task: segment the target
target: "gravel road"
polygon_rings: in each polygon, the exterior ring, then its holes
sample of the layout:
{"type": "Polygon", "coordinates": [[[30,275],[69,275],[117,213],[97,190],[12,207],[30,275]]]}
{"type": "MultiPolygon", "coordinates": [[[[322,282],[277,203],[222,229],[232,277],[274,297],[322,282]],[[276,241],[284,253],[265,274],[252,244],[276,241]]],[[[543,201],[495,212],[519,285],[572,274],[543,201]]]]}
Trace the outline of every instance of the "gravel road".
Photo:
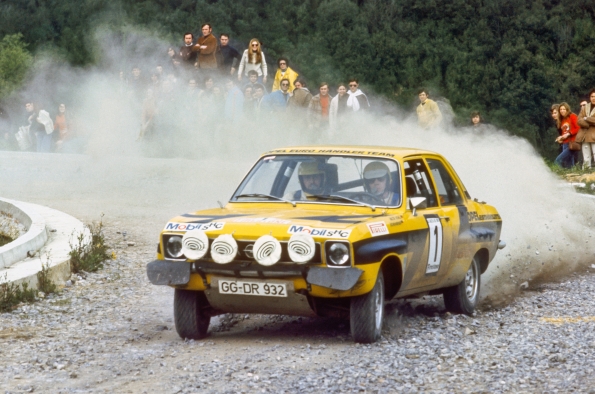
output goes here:
{"type": "MultiPolygon", "coordinates": [[[[10,167],[14,157],[0,153],[0,165],[12,171],[0,171],[0,194],[6,197],[48,205],[88,221],[98,219],[101,212],[105,212],[106,236],[116,255],[101,272],[75,277],[63,291],[0,316],[0,386],[3,392],[85,393],[90,392],[171,393],[306,392],[589,392],[594,385],[595,315],[595,269],[584,270],[553,282],[532,285],[503,306],[489,307],[485,302],[473,317],[446,314],[441,296],[391,303],[382,340],[372,345],[357,345],[350,340],[348,323],[340,320],[247,315],[223,315],[212,320],[209,337],[201,341],[183,341],[176,334],[172,319],[173,290],[148,284],[145,273],[146,262],[154,258],[156,241],[159,229],[169,217],[191,209],[203,208],[187,202],[196,187],[179,181],[186,175],[173,172],[162,177],[163,163],[156,160],[146,172],[130,171],[131,175],[116,173],[122,162],[103,166],[96,172],[114,171],[116,175],[100,182],[92,182],[94,164],[84,157],[62,159],[56,164],[54,155],[25,158],[10,167]],[[69,173],[68,181],[53,174],[62,171],[69,173]],[[15,168],[28,168],[14,175],[15,168]],[[52,164],[53,171],[43,170],[52,164]]],[[[204,188],[214,196],[224,198],[232,192],[204,184],[204,188]]],[[[234,168],[222,166],[219,171],[233,173],[234,168]]],[[[193,165],[182,161],[172,165],[193,165]]]]}

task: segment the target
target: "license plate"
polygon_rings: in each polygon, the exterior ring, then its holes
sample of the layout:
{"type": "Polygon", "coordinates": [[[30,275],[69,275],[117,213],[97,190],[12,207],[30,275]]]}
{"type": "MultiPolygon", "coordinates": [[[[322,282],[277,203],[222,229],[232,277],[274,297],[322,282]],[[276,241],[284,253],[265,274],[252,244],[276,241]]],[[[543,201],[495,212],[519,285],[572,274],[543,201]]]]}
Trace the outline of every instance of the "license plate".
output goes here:
{"type": "Polygon", "coordinates": [[[287,297],[287,285],[284,283],[256,282],[250,281],[243,281],[223,280],[219,279],[219,293],[223,294],[246,295],[260,296],[279,297],[287,297]]]}

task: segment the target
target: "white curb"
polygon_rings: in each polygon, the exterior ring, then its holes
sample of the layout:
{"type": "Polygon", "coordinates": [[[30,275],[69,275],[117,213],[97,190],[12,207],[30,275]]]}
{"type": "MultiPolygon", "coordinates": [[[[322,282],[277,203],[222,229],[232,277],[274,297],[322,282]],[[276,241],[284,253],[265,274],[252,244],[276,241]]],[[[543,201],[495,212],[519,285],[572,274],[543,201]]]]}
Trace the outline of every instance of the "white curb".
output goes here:
{"type": "MultiPolygon", "coordinates": [[[[79,243],[76,238],[80,234],[84,234],[85,244],[89,245],[91,238],[90,232],[81,221],[65,213],[46,207],[34,204],[2,199],[3,202],[8,202],[16,206],[30,216],[37,215],[37,219],[44,222],[44,231],[47,241],[42,246],[38,247],[34,257],[27,257],[25,251],[25,258],[2,269],[0,266],[0,283],[11,282],[15,284],[28,283],[29,288],[37,288],[37,273],[41,271],[42,265],[47,265],[50,280],[57,285],[63,285],[70,277],[70,258],[71,244],[79,243]]],[[[7,247],[11,247],[16,242],[31,232],[29,230],[25,235],[2,247],[0,251],[7,247]]],[[[31,243],[25,242],[27,251],[32,250],[31,243]]]]}

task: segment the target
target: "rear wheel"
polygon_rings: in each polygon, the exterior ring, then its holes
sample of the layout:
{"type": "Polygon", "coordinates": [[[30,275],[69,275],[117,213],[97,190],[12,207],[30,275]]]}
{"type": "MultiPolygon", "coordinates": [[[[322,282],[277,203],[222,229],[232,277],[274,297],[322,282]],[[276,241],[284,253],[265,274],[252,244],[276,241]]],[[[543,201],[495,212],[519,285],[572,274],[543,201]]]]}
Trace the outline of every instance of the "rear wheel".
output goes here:
{"type": "Polygon", "coordinates": [[[201,339],[206,337],[208,328],[210,321],[210,316],[204,313],[204,308],[209,304],[203,292],[175,289],[174,300],[174,315],[176,330],[181,338],[196,339],[201,339]]]}
{"type": "Polygon", "coordinates": [[[376,283],[372,291],[364,295],[351,298],[350,313],[350,328],[354,341],[361,343],[372,343],[380,339],[382,329],[384,314],[384,303],[385,291],[382,271],[379,271],[376,283]]]}
{"type": "Polygon", "coordinates": [[[443,295],[444,301],[447,311],[454,313],[471,315],[474,311],[479,301],[480,283],[480,268],[478,258],[476,255],[472,261],[471,265],[464,278],[458,285],[450,287],[444,290],[443,295]]]}

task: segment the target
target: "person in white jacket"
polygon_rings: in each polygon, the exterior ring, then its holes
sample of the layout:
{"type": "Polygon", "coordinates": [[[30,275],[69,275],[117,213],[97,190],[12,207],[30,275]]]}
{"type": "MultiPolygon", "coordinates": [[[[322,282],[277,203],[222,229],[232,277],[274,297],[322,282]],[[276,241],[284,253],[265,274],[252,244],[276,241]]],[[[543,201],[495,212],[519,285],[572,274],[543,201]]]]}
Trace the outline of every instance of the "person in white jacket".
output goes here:
{"type": "Polygon", "coordinates": [[[329,118],[330,126],[331,130],[336,129],[340,125],[345,112],[347,108],[347,102],[348,98],[346,86],[342,84],[338,86],[337,94],[331,101],[329,113],[329,118]]]}
{"type": "Polygon", "coordinates": [[[30,127],[30,132],[35,134],[37,142],[37,152],[50,152],[51,149],[52,135],[54,128],[53,122],[48,112],[42,109],[38,109],[36,105],[29,101],[24,107],[29,115],[27,120],[30,127]]]}
{"type": "Polygon", "coordinates": [[[238,80],[241,81],[243,77],[247,79],[249,71],[253,70],[257,72],[259,77],[257,82],[266,83],[267,79],[267,66],[265,57],[262,51],[260,42],[256,39],[252,39],[249,44],[249,48],[244,51],[240,63],[238,71],[238,80]]]}

